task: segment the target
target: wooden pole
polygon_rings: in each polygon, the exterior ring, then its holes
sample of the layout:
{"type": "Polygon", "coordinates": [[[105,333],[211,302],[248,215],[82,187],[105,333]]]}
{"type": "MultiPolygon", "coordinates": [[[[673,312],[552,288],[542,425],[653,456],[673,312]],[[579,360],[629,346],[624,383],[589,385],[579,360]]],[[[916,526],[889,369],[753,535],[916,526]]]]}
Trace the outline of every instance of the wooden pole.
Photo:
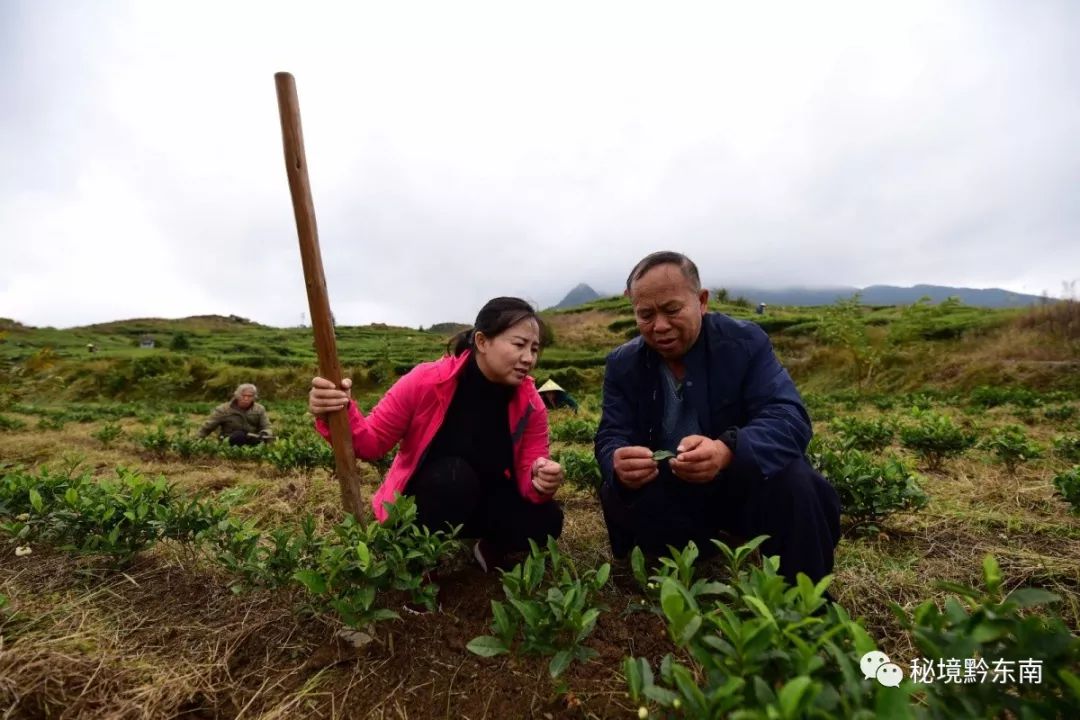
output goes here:
{"type": "MultiPolygon", "coordinates": [[[[339,386],[342,380],[342,372],[337,353],[335,336],[318,239],[314,208],[310,187],[295,80],[289,72],[275,73],[275,80],[283,140],[285,161],[297,229],[320,375],[339,386]]],[[[358,519],[362,519],[363,505],[346,409],[329,413],[328,420],[335,459],[336,474],[339,481],[344,509],[358,519]]]]}

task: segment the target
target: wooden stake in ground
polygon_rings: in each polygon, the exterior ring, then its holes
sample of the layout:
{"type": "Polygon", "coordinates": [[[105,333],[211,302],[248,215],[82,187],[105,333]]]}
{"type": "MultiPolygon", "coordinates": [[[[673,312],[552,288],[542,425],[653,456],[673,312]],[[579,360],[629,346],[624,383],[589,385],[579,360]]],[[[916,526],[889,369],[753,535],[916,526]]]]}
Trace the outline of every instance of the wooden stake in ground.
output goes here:
{"type": "MultiPolygon", "coordinates": [[[[297,230],[319,367],[320,375],[340,386],[342,379],[318,239],[314,208],[310,188],[295,81],[291,73],[279,72],[275,76],[286,166],[297,230]]],[[[358,519],[362,517],[363,505],[346,409],[328,414],[328,419],[335,459],[336,473],[340,485],[344,509],[358,519]]]]}

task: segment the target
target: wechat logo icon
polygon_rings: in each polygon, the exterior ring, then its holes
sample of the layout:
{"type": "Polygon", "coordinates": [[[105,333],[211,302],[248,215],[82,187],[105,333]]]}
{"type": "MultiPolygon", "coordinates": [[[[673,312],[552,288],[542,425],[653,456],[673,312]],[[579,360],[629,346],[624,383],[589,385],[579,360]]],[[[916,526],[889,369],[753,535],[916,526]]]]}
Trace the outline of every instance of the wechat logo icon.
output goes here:
{"type": "Polygon", "coordinates": [[[879,651],[871,651],[864,654],[859,663],[865,679],[875,679],[885,687],[898,687],[903,679],[903,670],[897,665],[891,662],[888,656],[879,651]]]}

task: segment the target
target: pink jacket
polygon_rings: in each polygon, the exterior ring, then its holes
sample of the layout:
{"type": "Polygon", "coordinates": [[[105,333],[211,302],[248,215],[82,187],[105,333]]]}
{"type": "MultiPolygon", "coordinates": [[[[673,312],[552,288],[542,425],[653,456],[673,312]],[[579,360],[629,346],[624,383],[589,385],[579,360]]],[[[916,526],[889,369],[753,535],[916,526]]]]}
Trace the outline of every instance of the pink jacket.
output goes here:
{"type": "MultiPolygon", "coordinates": [[[[381,485],[371,500],[377,520],[383,523],[388,515],[383,503],[393,502],[396,493],[403,493],[409,480],[419,467],[426,451],[443,421],[457,386],[457,377],[471,353],[467,351],[458,356],[446,356],[439,360],[418,365],[393,385],[365,418],[353,401],[349,406],[349,420],[355,455],[369,461],[382,457],[400,442],[398,451],[381,485]]],[[[549,457],[547,412],[531,377],[527,376],[512,397],[508,409],[517,485],[521,496],[537,504],[552,498],[537,491],[531,482],[531,465],[539,457],[549,457]]],[[[330,439],[329,427],[322,418],[317,418],[315,427],[324,438],[330,439]]]]}

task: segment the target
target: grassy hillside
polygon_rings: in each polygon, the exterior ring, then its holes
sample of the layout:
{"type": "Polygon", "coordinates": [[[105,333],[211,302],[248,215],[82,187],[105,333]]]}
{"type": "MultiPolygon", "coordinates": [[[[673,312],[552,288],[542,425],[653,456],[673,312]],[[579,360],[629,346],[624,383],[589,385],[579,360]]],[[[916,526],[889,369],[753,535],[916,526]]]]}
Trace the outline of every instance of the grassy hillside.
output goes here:
{"type": "MultiPolygon", "coordinates": [[[[855,388],[866,392],[927,389],[964,389],[996,383],[1016,384],[1036,390],[1080,390],[1077,302],[1020,310],[994,310],[949,303],[903,306],[864,306],[847,301],[824,307],[770,307],[766,315],[757,315],[747,305],[714,303],[712,309],[759,324],[768,333],[782,361],[805,391],[824,392],[855,388]]],[[[7,321],[0,332],[0,392],[10,399],[33,395],[42,400],[208,400],[222,397],[235,383],[250,380],[259,384],[264,397],[271,399],[301,398],[317,363],[310,328],[270,328],[238,317],[203,316],[177,320],[137,319],[64,330],[26,327],[7,321]],[[138,347],[141,338],[153,338],[154,348],[138,347]]],[[[552,377],[573,393],[598,393],[606,354],[638,333],[628,300],[613,296],[567,310],[544,312],[556,340],[543,354],[535,374],[541,380],[552,377]]],[[[444,352],[450,334],[376,324],[337,328],[338,351],[344,366],[359,388],[377,392],[419,362],[435,359],[444,352]]]]}

